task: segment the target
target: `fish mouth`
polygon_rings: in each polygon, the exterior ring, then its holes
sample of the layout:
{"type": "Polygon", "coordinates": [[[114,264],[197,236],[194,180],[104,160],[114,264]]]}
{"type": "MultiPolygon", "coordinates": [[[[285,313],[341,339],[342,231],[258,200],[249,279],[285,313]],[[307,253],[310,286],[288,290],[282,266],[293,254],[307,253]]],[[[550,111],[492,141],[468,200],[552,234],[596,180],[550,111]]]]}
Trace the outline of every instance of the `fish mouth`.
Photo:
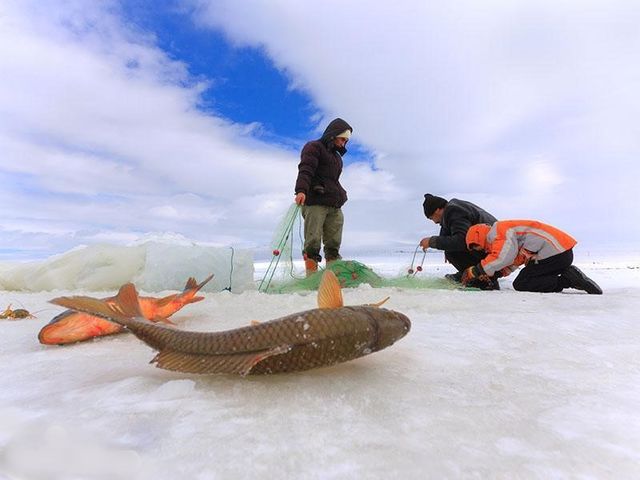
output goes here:
{"type": "Polygon", "coordinates": [[[403,328],[404,328],[406,332],[410,331],[411,327],[411,322],[409,318],[406,315],[399,313],[398,316],[400,320],[401,320],[403,324],[403,328]]]}

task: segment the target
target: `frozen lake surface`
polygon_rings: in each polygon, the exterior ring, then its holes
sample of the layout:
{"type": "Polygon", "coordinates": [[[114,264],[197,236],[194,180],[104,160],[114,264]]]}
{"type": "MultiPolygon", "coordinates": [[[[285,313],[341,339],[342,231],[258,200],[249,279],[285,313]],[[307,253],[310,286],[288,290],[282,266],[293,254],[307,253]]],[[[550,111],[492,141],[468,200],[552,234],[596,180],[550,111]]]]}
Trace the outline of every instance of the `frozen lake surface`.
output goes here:
{"type": "MultiPolygon", "coordinates": [[[[403,312],[413,321],[409,335],[384,351],[337,366],[300,373],[261,377],[199,376],[162,371],[149,364],[154,351],[128,333],[63,347],[39,345],[37,332],[62,309],[47,302],[63,293],[107,296],[104,291],[60,290],[53,292],[0,291],[0,304],[36,311],[37,318],[16,321],[0,320],[0,479],[152,479],[323,478],[638,478],[640,471],[640,260],[632,255],[582,258],[576,253],[577,264],[604,288],[604,296],[591,296],[571,289],[559,294],[516,293],[504,279],[502,291],[372,289],[368,286],[343,290],[346,305],[372,303],[391,295],[385,307],[403,312]]],[[[181,329],[209,331],[233,328],[315,307],[315,293],[268,295],[249,288],[241,293],[205,292],[206,300],[187,306],[172,317],[181,329]]],[[[406,258],[368,260],[377,272],[394,275],[404,271],[406,258]]],[[[422,275],[441,276],[452,268],[431,256],[422,275]]],[[[254,277],[258,278],[265,264],[257,264],[254,277]]]]}

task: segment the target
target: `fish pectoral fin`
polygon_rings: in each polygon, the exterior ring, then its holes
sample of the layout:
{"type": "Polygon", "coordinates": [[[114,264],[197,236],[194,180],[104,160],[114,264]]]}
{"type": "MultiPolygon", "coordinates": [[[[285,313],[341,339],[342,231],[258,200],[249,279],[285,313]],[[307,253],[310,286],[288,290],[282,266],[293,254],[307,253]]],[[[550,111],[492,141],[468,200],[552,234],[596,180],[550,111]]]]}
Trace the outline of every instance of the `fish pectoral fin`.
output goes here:
{"type": "Polygon", "coordinates": [[[168,318],[162,317],[155,317],[149,320],[155,323],[160,323],[172,326],[176,326],[176,323],[175,323],[168,318]]]}
{"type": "Polygon", "coordinates": [[[390,296],[389,296],[378,302],[373,304],[369,304],[368,306],[376,307],[380,307],[387,302],[390,298],[390,296]]]}
{"type": "Polygon", "coordinates": [[[244,369],[238,372],[240,375],[244,376],[248,375],[255,366],[262,361],[272,356],[286,353],[292,349],[292,345],[281,345],[262,352],[254,353],[253,356],[248,358],[244,366],[244,369]]]}
{"type": "Polygon", "coordinates": [[[239,374],[244,376],[250,373],[253,368],[260,362],[274,355],[282,354],[287,352],[293,347],[290,345],[282,345],[265,351],[233,354],[223,354],[217,355],[188,353],[169,350],[164,350],[160,352],[152,359],[150,363],[156,363],[157,367],[169,370],[189,373],[210,374],[239,374]]]}
{"type": "Polygon", "coordinates": [[[341,308],[344,304],[340,284],[335,274],[329,270],[324,271],[318,291],[318,297],[317,299],[319,308],[323,309],[328,308],[341,308]]]}

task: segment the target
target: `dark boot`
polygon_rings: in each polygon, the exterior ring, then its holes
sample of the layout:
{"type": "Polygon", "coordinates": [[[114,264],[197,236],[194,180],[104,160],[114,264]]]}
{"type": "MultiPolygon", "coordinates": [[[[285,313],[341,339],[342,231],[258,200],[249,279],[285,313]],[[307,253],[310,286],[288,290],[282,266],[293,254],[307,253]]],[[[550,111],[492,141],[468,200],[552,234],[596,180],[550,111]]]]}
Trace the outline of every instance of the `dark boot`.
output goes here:
{"type": "Polygon", "coordinates": [[[573,265],[572,265],[562,271],[561,275],[562,279],[566,281],[562,283],[568,283],[569,287],[572,288],[585,291],[589,294],[603,294],[602,289],[594,281],[584,274],[580,269],[573,265]]]}
{"type": "Polygon", "coordinates": [[[487,280],[482,280],[478,278],[467,283],[466,287],[477,288],[483,290],[500,290],[500,286],[497,278],[490,278],[487,280]]]}
{"type": "Polygon", "coordinates": [[[462,275],[463,271],[459,271],[453,274],[446,274],[445,273],[444,278],[452,282],[453,283],[461,283],[462,275]]]}

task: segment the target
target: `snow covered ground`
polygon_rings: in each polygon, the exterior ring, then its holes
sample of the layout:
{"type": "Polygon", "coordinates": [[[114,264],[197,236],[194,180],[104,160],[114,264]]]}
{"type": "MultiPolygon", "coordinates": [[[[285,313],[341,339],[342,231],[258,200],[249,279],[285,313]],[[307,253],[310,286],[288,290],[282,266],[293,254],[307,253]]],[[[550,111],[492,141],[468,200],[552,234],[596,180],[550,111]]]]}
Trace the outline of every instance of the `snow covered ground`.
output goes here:
{"type": "MultiPolygon", "coordinates": [[[[39,345],[36,334],[60,309],[47,301],[63,294],[89,294],[104,298],[105,291],[57,290],[52,292],[0,291],[0,308],[9,304],[36,312],[37,319],[0,322],[0,479],[107,479],[368,478],[640,478],[640,258],[634,254],[583,257],[576,251],[576,263],[603,287],[604,296],[591,296],[571,289],[559,294],[516,293],[505,279],[501,291],[375,289],[365,286],[343,291],[346,304],[372,303],[390,294],[386,307],[403,312],[413,321],[409,335],[384,351],[342,365],[294,374],[261,377],[197,376],[163,371],[149,364],[153,351],[128,333],[63,347],[39,345]]],[[[315,307],[314,293],[268,295],[249,289],[241,293],[207,292],[205,301],[187,306],[173,317],[180,328],[205,331],[233,328],[315,307]]],[[[366,260],[379,273],[394,275],[404,271],[406,257],[366,260]]],[[[432,259],[421,275],[443,275],[451,268],[432,259]]]]}

